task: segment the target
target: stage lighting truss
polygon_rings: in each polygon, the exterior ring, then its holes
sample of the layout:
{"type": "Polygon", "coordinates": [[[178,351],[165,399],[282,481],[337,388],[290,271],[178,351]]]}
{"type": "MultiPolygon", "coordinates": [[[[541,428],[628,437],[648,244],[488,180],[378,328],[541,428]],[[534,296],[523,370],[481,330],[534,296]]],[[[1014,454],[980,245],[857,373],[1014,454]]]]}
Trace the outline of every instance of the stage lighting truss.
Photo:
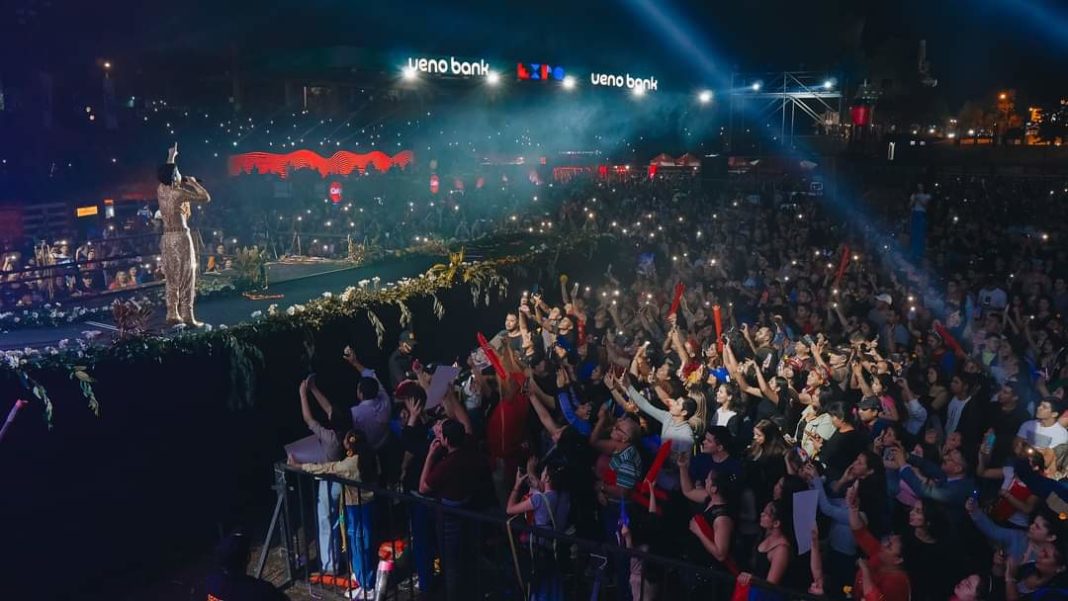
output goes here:
{"type": "Polygon", "coordinates": [[[766,131],[771,127],[779,142],[787,146],[792,146],[799,127],[797,121],[799,117],[806,126],[804,131],[828,132],[839,126],[842,112],[842,88],[837,79],[825,73],[795,71],[775,73],[732,73],[729,95],[729,109],[728,146],[738,133],[758,129],[766,131]]]}

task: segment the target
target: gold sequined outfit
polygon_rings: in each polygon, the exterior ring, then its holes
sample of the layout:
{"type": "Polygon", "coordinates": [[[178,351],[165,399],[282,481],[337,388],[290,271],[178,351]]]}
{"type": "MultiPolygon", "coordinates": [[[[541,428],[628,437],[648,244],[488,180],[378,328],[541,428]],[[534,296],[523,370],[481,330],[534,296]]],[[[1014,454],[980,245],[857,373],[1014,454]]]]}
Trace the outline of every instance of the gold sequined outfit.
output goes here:
{"type": "Polygon", "coordinates": [[[159,208],[164,227],[160,247],[166,288],[165,295],[168,321],[181,320],[191,325],[196,323],[193,311],[197,262],[192,238],[186,221],[191,212],[189,202],[210,202],[210,194],[198,183],[187,180],[176,186],[158,185],[159,208]]]}

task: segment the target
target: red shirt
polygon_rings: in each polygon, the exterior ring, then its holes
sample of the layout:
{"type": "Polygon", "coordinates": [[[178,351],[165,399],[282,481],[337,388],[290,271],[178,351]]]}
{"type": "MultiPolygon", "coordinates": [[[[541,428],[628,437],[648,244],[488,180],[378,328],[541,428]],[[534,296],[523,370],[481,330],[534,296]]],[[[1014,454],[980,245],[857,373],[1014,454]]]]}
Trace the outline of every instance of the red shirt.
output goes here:
{"type": "Polygon", "coordinates": [[[476,491],[480,480],[487,476],[487,465],[485,460],[472,445],[468,444],[444,456],[433,465],[427,475],[427,483],[433,495],[449,501],[458,502],[469,500],[476,491]]]}
{"type": "Polygon", "coordinates": [[[524,437],[528,415],[530,411],[530,400],[524,393],[520,392],[498,403],[489,417],[486,430],[488,449],[490,456],[499,459],[515,458],[520,453],[524,437]]]}
{"type": "Polygon", "coordinates": [[[879,556],[882,544],[865,528],[853,531],[858,546],[866,554],[875,590],[864,591],[863,581],[860,571],[856,574],[853,596],[854,599],[866,601],[910,601],[911,589],[907,573],[900,569],[884,568],[881,563],[879,556]]]}

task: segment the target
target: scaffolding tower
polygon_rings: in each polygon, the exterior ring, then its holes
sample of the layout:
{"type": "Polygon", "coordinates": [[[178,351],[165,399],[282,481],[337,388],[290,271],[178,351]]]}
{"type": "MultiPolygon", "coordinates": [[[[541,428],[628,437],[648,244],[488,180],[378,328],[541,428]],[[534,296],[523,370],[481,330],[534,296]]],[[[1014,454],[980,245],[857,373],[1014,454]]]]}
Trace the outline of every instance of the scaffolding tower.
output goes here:
{"type": "Polygon", "coordinates": [[[727,150],[736,150],[735,143],[741,130],[763,127],[779,134],[775,138],[784,146],[792,149],[800,118],[807,131],[827,133],[837,130],[841,123],[842,105],[842,83],[832,76],[814,72],[793,71],[772,73],[733,73],[731,78],[727,140],[727,150]]]}

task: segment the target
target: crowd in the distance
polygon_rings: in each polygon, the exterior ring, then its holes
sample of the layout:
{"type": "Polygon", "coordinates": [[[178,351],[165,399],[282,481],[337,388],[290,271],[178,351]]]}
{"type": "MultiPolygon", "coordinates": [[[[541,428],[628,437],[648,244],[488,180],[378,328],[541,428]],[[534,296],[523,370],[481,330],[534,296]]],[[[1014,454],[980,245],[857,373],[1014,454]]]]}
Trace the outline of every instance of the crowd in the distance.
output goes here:
{"type": "MultiPolygon", "coordinates": [[[[1049,182],[948,177],[913,191],[886,229],[849,223],[826,202],[792,192],[786,181],[744,195],[725,189],[716,194],[655,182],[618,188],[596,183],[560,206],[558,216],[580,226],[614,230],[627,243],[602,276],[576,283],[561,275],[559,289],[527,290],[499,333],[472,354],[458,389],[427,403],[431,367],[419,364],[414,334],[405,331],[385,377],[360,364],[358,348],[345,357],[362,374],[353,424],[329,421],[321,413],[351,400],[324,398],[311,380],[302,386],[306,420],[341,461],[302,467],[370,482],[400,482],[404,490],[454,505],[530,515],[536,525],[714,567],[733,578],[668,582],[650,561],[608,565],[617,599],[652,599],[681,589],[715,598],[784,598],[762,587],[764,582],[836,598],[905,600],[1056,599],[1068,597],[1068,479],[1064,310],[1068,307],[1068,250],[1061,246],[1064,209],[1050,201],[1049,182]],[[806,554],[794,531],[795,494],[816,494],[819,515],[806,554]]],[[[414,555],[421,588],[431,589],[435,554],[441,556],[446,590],[459,595],[470,563],[457,559],[478,550],[459,520],[437,525],[444,547],[434,550],[430,518],[413,514],[414,555]]],[[[537,599],[572,598],[583,585],[569,554],[545,542],[526,551],[538,567],[532,587],[537,599]]],[[[362,588],[372,590],[371,544],[393,534],[374,530],[374,519],[352,515],[354,571],[362,588]]],[[[346,571],[331,553],[329,522],[319,525],[324,571],[346,571]]],[[[375,502],[349,490],[343,501],[350,508],[375,502]]],[[[333,505],[326,486],[321,511],[333,505]]]]}

